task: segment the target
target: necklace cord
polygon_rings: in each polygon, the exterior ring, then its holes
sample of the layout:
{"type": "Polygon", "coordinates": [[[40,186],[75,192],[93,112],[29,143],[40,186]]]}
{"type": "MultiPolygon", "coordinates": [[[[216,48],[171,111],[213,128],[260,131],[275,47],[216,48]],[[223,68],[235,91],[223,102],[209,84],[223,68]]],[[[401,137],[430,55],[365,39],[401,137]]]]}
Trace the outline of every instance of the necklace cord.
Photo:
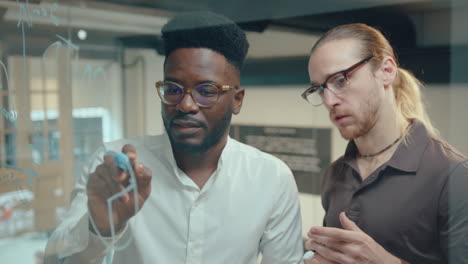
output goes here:
{"type": "Polygon", "coordinates": [[[358,153],[360,157],[362,157],[364,158],[376,156],[383,153],[384,152],[389,149],[399,141],[402,137],[401,135],[400,137],[399,137],[394,141],[383,149],[375,153],[371,154],[364,154],[358,153]]]}

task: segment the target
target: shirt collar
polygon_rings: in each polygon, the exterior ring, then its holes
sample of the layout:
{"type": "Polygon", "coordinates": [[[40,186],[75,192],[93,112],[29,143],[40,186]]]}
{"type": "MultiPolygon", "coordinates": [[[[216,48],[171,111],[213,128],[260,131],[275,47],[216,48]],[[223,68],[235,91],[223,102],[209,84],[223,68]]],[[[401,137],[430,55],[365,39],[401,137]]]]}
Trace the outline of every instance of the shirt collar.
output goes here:
{"type": "Polygon", "coordinates": [[[422,160],[423,154],[430,140],[430,135],[428,131],[422,122],[416,119],[414,119],[411,124],[408,132],[404,139],[399,145],[397,149],[388,163],[387,165],[403,171],[412,172],[416,172],[420,165],[422,160]]]}
{"type": "MultiPolygon", "coordinates": [[[[174,157],[171,144],[167,132],[164,132],[163,135],[164,146],[162,150],[165,158],[168,162],[174,174],[177,178],[181,184],[191,187],[198,188],[194,182],[178,167],[174,157]]],[[[233,139],[229,136],[228,136],[226,144],[224,148],[218,161],[217,168],[215,172],[214,171],[209,180],[203,189],[205,190],[209,188],[213,183],[213,182],[218,175],[221,170],[224,163],[229,159],[227,157],[231,151],[233,144],[233,139]]]]}
{"type": "MultiPolygon", "coordinates": [[[[415,118],[411,123],[407,134],[397,148],[392,157],[387,163],[387,165],[400,170],[410,172],[416,172],[420,165],[423,153],[430,139],[430,135],[423,123],[415,118]]],[[[348,144],[342,161],[356,170],[356,157],[358,151],[354,141],[352,139],[348,144]]]]}

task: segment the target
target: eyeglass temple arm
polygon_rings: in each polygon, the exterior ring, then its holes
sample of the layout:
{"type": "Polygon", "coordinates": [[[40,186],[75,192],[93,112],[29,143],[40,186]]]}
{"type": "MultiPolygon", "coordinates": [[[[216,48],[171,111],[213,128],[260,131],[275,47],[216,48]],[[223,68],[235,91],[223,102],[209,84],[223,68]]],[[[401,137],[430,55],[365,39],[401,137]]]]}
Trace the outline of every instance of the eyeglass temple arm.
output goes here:
{"type": "Polygon", "coordinates": [[[222,85],[220,87],[221,91],[227,91],[231,89],[237,89],[240,87],[238,86],[222,85]]]}

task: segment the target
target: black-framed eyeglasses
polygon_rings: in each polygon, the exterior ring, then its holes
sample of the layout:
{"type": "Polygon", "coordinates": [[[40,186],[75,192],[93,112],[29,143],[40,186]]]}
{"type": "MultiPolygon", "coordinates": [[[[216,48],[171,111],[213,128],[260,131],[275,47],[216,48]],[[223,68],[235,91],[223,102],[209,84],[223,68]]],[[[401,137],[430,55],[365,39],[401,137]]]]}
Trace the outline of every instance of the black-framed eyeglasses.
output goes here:
{"type": "Polygon", "coordinates": [[[199,107],[210,107],[216,104],[218,100],[221,93],[228,91],[232,89],[237,89],[238,86],[223,85],[219,85],[214,83],[205,83],[198,85],[192,89],[188,88],[185,88],[181,85],[175,82],[169,81],[158,81],[155,86],[156,86],[159,96],[164,104],[169,105],[176,105],[180,103],[185,95],[186,94],[190,94],[199,107]]]}
{"type": "Polygon", "coordinates": [[[315,106],[320,106],[323,102],[322,96],[325,89],[327,88],[336,95],[343,93],[348,85],[349,81],[349,75],[354,71],[358,69],[373,58],[373,56],[369,56],[346,69],[332,74],[325,80],[325,82],[319,85],[313,85],[305,90],[301,95],[303,99],[309,102],[315,106]]]}

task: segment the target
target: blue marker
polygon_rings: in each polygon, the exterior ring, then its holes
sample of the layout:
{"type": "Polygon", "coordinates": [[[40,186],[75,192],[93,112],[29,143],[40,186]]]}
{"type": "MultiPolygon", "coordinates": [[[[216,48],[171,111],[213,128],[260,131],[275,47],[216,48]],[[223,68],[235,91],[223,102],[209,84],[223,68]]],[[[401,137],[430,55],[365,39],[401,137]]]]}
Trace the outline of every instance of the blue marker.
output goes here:
{"type": "Polygon", "coordinates": [[[106,155],[112,155],[114,158],[114,160],[119,168],[125,171],[129,172],[129,168],[128,168],[130,160],[128,156],[123,153],[118,153],[113,151],[109,151],[104,154],[106,155]]]}

